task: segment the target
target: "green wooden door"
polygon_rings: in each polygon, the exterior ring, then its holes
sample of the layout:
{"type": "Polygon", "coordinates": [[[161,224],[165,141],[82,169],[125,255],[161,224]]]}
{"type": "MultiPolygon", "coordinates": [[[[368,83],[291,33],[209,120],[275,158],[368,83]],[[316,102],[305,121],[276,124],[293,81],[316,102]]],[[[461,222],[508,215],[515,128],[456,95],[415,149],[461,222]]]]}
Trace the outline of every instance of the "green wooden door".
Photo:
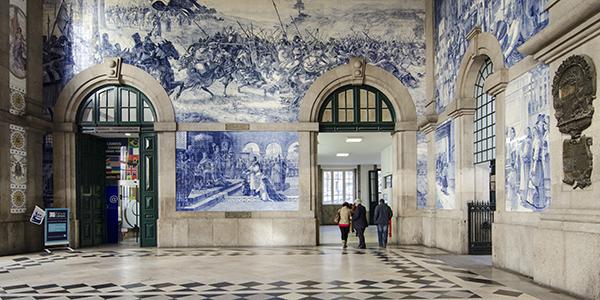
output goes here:
{"type": "Polygon", "coordinates": [[[105,176],[104,172],[105,166],[105,142],[101,139],[92,135],[82,134],[77,135],[77,159],[76,163],[77,177],[77,213],[79,221],[79,234],[80,246],[84,247],[89,246],[95,246],[104,243],[105,237],[105,176]]]}
{"type": "Polygon", "coordinates": [[[157,245],[157,229],[158,207],[157,156],[157,137],[155,133],[141,133],[140,136],[140,196],[140,230],[141,236],[140,245],[143,247],[152,247],[157,245]]]}

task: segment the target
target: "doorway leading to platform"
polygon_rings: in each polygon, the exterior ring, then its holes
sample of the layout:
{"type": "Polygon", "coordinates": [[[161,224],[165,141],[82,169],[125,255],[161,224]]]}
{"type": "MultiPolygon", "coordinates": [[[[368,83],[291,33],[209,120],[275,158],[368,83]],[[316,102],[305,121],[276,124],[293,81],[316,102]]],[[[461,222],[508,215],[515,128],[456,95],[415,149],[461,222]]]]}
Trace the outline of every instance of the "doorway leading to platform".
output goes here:
{"type": "Polygon", "coordinates": [[[153,124],[156,118],[154,109],[147,97],[137,90],[127,86],[106,86],[96,90],[86,97],[78,112],[78,132],[76,136],[76,193],[77,201],[76,218],[78,219],[79,245],[83,247],[107,244],[120,244],[146,246],[157,246],[157,232],[156,223],[158,215],[156,134],[153,130],[153,124]]]}
{"type": "MultiPolygon", "coordinates": [[[[366,133],[319,133],[318,138],[318,159],[319,175],[321,183],[321,191],[318,199],[320,215],[320,244],[338,244],[340,240],[340,232],[334,220],[336,213],[344,202],[351,204],[357,199],[361,200],[367,211],[367,217],[369,225],[373,225],[373,212],[380,199],[384,199],[388,204],[392,198],[392,192],[391,185],[386,186],[385,179],[391,177],[391,149],[392,137],[389,133],[364,132],[366,133]]],[[[377,243],[375,226],[370,226],[365,233],[367,243],[377,243]]],[[[354,240],[351,236],[350,243],[354,240]]]]}
{"type": "Polygon", "coordinates": [[[381,198],[389,204],[392,200],[392,188],[391,184],[393,151],[391,130],[393,130],[395,117],[391,104],[384,94],[369,86],[350,86],[340,87],[330,95],[323,104],[320,111],[320,133],[318,134],[317,159],[319,182],[319,194],[317,204],[319,208],[320,244],[341,242],[334,218],[343,203],[353,204],[359,198],[367,211],[368,224],[373,224],[373,211],[381,198]]]}

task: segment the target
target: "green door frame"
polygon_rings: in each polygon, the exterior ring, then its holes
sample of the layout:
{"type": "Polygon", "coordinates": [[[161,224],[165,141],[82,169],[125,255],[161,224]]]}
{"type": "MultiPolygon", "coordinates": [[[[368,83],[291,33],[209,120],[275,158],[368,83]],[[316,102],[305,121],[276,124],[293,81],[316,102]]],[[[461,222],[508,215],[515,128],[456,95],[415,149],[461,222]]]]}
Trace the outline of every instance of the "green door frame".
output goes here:
{"type": "Polygon", "coordinates": [[[140,134],[140,170],[139,174],[141,174],[140,179],[140,233],[141,238],[140,242],[140,246],[145,247],[152,247],[157,246],[157,232],[158,206],[158,188],[157,165],[157,135],[153,132],[145,132],[140,134]]]}
{"type": "MultiPolygon", "coordinates": [[[[153,124],[156,119],[156,112],[149,99],[137,89],[127,86],[109,85],[98,88],[88,95],[80,106],[77,116],[80,132],[77,136],[77,178],[76,182],[77,194],[77,216],[80,220],[80,246],[91,246],[101,244],[95,239],[92,243],[82,237],[88,219],[88,215],[99,215],[91,211],[89,206],[82,205],[81,201],[86,194],[80,190],[85,187],[86,178],[90,177],[91,169],[86,167],[90,163],[94,164],[98,157],[91,163],[88,157],[83,157],[86,152],[82,152],[82,148],[85,144],[84,140],[90,136],[83,133],[102,127],[112,127],[111,132],[119,132],[119,127],[125,127],[122,132],[129,132],[134,129],[140,133],[140,161],[138,173],[139,174],[140,192],[139,202],[140,208],[140,247],[153,247],[157,245],[158,193],[158,175],[157,136],[153,129],[153,124]],[[86,221],[82,221],[82,215],[86,221]],[[111,118],[106,117],[111,114],[111,118]]],[[[101,226],[89,226],[90,228],[99,227],[105,228],[106,224],[103,210],[101,226]]],[[[101,192],[104,196],[104,182],[103,179],[101,192]]],[[[103,195],[101,208],[105,208],[104,197],[103,195]]],[[[102,157],[99,161],[104,164],[104,150],[102,157]]],[[[104,236],[105,229],[101,232],[104,236]]]]}

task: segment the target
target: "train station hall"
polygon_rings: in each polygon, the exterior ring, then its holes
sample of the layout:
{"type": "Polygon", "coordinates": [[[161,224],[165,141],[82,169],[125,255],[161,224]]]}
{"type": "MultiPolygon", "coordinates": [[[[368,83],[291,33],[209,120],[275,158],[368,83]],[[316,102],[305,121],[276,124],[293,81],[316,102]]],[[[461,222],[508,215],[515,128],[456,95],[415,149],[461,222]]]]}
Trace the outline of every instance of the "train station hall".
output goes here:
{"type": "Polygon", "coordinates": [[[0,300],[182,299],[255,300],[381,299],[600,300],[600,166],[600,114],[596,113],[600,63],[600,0],[0,0],[0,300]]]}

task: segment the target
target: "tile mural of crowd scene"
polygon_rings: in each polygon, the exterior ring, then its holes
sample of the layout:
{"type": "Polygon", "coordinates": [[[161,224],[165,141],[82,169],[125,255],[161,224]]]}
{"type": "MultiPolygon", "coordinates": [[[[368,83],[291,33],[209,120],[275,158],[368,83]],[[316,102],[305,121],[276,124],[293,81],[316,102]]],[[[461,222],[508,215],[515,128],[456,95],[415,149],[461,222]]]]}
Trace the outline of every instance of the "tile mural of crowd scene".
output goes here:
{"type": "Polygon", "coordinates": [[[507,68],[524,58],[516,49],[548,24],[548,17],[545,7],[549,0],[467,0],[463,1],[449,0],[435,0],[435,27],[437,31],[435,37],[435,53],[436,67],[435,71],[436,85],[436,108],[438,112],[443,111],[447,104],[454,99],[454,90],[456,78],[464,54],[468,47],[467,35],[475,26],[479,26],[483,32],[490,32],[496,37],[500,44],[507,68]]]}
{"type": "Polygon", "coordinates": [[[548,207],[551,197],[549,136],[549,68],[545,65],[538,66],[509,83],[506,90],[506,159],[505,170],[506,210],[511,211],[541,211],[548,207]]]}
{"type": "Polygon", "coordinates": [[[121,56],[125,63],[134,65],[146,71],[158,80],[171,97],[179,122],[297,122],[300,101],[314,80],[326,71],[348,62],[351,56],[365,56],[369,62],[390,72],[407,87],[418,108],[419,115],[423,115],[425,98],[423,80],[425,75],[424,2],[419,0],[396,1],[392,0],[372,0],[367,2],[356,0],[332,1],[282,0],[230,1],[208,0],[135,0],[126,1],[108,0],[89,1],[67,0],[44,0],[44,60],[45,105],[50,116],[58,94],[67,81],[85,68],[102,62],[105,57],[121,56]]]}
{"type": "Polygon", "coordinates": [[[456,176],[455,169],[455,149],[454,126],[453,121],[448,121],[438,127],[435,132],[436,154],[435,167],[436,173],[436,208],[445,209],[456,209],[455,196],[455,180],[456,176]]]}
{"type": "Polygon", "coordinates": [[[294,211],[298,209],[299,186],[298,157],[298,133],[292,132],[178,132],[176,139],[176,167],[177,211],[294,211]]]}
{"type": "Polygon", "coordinates": [[[428,182],[427,175],[427,156],[428,146],[426,136],[423,132],[418,132],[417,135],[417,208],[425,208],[427,205],[428,182]]]}

